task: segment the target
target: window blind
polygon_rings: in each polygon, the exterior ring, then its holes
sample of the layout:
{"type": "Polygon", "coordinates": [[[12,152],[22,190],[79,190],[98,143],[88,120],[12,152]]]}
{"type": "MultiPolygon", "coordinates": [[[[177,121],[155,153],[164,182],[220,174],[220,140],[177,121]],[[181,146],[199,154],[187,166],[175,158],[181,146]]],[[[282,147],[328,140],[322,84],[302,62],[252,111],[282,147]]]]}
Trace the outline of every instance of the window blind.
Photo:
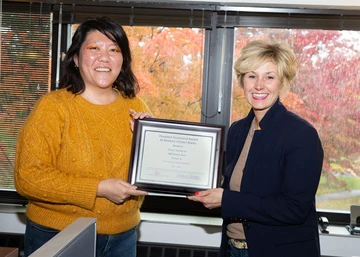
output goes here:
{"type": "Polygon", "coordinates": [[[50,78],[51,40],[51,18],[49,6],[41,4],[25,3],[3,3],[1,17],[1,43],[0,47],[1,51],[0,66],[0,190],[10,191],[14,191],[14,183],[13,178],[17,136],[26,119],[33,107],[36,101],[49,90],[50,78]]]}
{"type": "Polygon", "coordinates": [[[54,12],[54,23],[59,22],[59,11],[61,5],[63,23],[79,23],[88,17],[100,15],[106,15],[123,25],[140,26],[192,27],[211,29],[218,27],[257,27],[280,28],[324,29],[343,30],[360,30],[360,10],[354,10],[309,9],[293,8],[269,8],[251,7],[227,6],[212,4],[203,5],[196,4],[162,3],[150,3],[122,2],[110,0],[95,1],[91,1],[76,0],[70,4],[66,2],[53,4],[52,9],[54,12]]]}

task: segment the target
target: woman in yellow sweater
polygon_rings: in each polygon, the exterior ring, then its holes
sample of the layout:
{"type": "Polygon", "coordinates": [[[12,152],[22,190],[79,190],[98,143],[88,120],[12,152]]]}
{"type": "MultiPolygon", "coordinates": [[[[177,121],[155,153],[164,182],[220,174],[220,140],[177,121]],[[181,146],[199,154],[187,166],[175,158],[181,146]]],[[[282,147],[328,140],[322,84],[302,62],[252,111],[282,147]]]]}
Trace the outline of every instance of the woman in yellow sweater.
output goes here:
{"type": "Polygon", "coordinates": [[[26,257],[32,253],[63,229],[80,217],[93,217],[97,219],[97,256],[109,256],[136,257],[136,228],[140,221],[140,207],[146,192],[138,190],[127,182],[132,136],[133,119],[153,117],[147,107],[136,95],[138,91],[138,84],[131,68],[131,56],[128,39],[122,27],[115,22],[105,17],[88,19],[79,26],[72,39],[72,43],[66,55],[64,74],[60,82],[60,89],[49,93],[40,99],[34,108],[19,135],[15,169],[15,185],[18,192],[29,200],[26,211],[27,219],[24,247],[26,257]]]}

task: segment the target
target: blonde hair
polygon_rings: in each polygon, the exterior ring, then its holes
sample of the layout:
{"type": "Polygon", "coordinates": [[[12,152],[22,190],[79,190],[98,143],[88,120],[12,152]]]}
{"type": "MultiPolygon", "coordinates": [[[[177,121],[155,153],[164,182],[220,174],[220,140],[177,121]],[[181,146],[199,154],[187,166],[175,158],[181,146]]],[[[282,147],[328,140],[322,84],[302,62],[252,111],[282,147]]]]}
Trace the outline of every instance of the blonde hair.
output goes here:
{"type": "Polygon", "coordinates": [[[255,40],[250,42],[241,49],[240,55],[234,64],[234,68],[236,75],[241,87],[244,87],[243,80],[245,74],[251,71],[255,70],[263,64],[270,61],[276,65],[278,70],[277,72],[280,79],[282,83],[282,91],[287,91],[290,87],[290,83],[296,76],[298,63],[296,59],[295,55],[288,45],[284,43],[277,42],[273,42],[262,40],[255,40]]]}

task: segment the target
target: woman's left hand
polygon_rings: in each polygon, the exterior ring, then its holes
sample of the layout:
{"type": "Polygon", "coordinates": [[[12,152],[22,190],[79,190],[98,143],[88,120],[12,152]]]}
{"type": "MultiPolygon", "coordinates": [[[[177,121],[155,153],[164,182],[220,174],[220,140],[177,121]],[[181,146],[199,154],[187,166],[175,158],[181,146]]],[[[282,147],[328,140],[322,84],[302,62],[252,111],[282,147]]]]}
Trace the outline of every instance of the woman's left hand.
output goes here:
{"type": "Polygon", "coordinates": [[[130,115],[132,116],[133,120],[130,120],[130,126],[132,131],[133,131],[134,125],[134,120],[137,119],[149,118],[153,118],[155,117],[151,114],[146,112],[136,112],[135,110],[131,109],[130,110],[130,115]]]}
{"type": "Polygon", "coordinates": [[[216,188],[212,189],[208,189],[210,190],[196,192],[194,196],[187,196],[187,197],[189,200],[201,202],[206,208],[211,209],[216,208],[221,206],[222,196],[223,192],[223,188],[216,188]]]}

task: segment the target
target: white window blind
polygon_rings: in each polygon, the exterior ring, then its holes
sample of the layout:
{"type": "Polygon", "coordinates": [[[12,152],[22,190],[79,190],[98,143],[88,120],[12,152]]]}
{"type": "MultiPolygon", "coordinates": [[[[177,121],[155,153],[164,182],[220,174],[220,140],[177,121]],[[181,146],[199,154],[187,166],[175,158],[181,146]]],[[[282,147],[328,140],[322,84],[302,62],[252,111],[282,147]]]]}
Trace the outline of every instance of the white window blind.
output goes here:
{"type": "Polygon", "coordinates": [[[3,3],[1,10],[1,33],[0,78],[0,189],[10,190],[14,190],[14,186],[13,175],[17,136],[26,119],[33,107],[36,101],[43,95],[48,92],[50,83],[51,47],[51,16],[49,11],[41,4],[35,4],[29,3],[25,4],[17,3],[7,4],[3,3]]]}

